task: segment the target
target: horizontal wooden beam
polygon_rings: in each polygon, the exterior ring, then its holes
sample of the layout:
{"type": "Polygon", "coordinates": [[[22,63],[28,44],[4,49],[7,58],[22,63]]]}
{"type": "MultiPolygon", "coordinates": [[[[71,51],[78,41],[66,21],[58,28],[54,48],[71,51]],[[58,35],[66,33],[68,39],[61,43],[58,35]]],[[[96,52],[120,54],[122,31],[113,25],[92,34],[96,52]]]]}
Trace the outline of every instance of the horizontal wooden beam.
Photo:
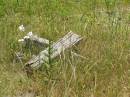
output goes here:
{"type": "Polygon", "coordinates": [[[17,41],[21,42],[25,42],[26,44],[26,41],[30,40],[31,41],[42,45],[49,44],[49,40],[48,40],[44,38],[39,37],[36,35],[35,35],[31,32],[29,32],[26,36],[25,35],[23,39],[20,39],[17,41]]]}

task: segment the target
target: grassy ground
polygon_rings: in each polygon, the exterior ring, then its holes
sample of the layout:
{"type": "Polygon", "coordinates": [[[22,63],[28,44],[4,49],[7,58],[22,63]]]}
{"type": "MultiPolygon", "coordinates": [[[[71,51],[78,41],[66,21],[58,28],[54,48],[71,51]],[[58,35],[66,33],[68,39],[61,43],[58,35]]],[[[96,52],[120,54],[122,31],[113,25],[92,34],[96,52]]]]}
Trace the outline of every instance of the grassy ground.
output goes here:
{"type": "Polygon", "coordinates": [[[36,93],[40,97],[130,97],[130,11],[129,0],[64,0],[0,0],[0,96],[3,97],[9,95],[12,97],[18,94],[23,93],[27,91],[32,91],[36,93]],[[71,30],[85,37],[84,39],[78,46],[71,49],[87,58],[85,59],[74,57],[68,51],[59,58],[56,59],[46,66],[44,66],[39,70],[34,72],[33,78],[28,78],[25,73],[22,69],[23,65],[18,62],[16,62],[15,53],[21,50],[24,51],[24,57],[23,63],[27,61],[33,53],[33,49],[19,46],[18,39],[23,37],[27,33],[31,31],[38,35],[55,41],[64,35],[71,30]],[[25,32],[19,32],[18,27],[22,24],[25,26],[26,30],[25,32]]]}

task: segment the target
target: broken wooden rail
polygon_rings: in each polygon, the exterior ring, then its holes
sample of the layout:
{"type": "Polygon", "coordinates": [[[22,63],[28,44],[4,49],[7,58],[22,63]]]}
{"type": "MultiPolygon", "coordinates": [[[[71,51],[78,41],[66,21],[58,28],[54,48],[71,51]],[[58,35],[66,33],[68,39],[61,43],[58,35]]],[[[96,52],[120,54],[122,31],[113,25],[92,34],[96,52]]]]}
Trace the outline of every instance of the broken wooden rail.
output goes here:
{"type": "Polygon", "coordinates": [[[49,40],[48,40],[44,38],[39,37],[36,35],[35,35],[31,32],[29,32],[26,36],[25,35],[23,39],[20,39],[17,41],[26,43],[28,40],[39,44],[42,45],[49,44],[49,40]]]}
{"type": "MultiPolygon", "coordinates": [[[[66,49],[71,47],[77,43],[82,39],[82,37],[72,32],[69,32],[69,33],[64,36],[64,37],[60,39],[56,42],[51,45],[50,47],[52,50],[51,56],[50,54],[51,59],[53,59],[59,55],[60,53],[66,49]]],[[[33,69],[37,69],[44,63],[48,61],[49,61],[49,57],[46,55],[49,55],[49,47],[39,53],[38,55],[27,62],[26,65],[27,66],[31,67],[33,69]]]]}

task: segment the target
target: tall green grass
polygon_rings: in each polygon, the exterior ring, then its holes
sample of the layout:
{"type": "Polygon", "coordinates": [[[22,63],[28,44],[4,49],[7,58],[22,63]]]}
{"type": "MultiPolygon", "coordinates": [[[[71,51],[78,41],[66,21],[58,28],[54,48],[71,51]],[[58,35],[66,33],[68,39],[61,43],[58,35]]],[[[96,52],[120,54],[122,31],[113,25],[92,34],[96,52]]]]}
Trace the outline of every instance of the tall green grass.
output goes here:
{"type": "Polygon", "coordinates": [[[9,95],[14,96],[18,94],[23,93],[27,91],[32,91],[36,93],[40,97],[129,97],[130,89],[130,69],[130,33],[129,16],[130,18],[129,9],[129,0],[90,0],[0,0],[0,95],[1,97],[9,95]],[[62,53],[59,57],[54,60],[50,60],[49,63],[43,65],[38,71],[34,71],[32,78],[28,78],[26,74],[22,69],[23,65],[16,61],[15,52],[22,50],[24,53],[24,58],[23,63],[29,60],[32,55],[38,53],[38,51],[34,51],[35,47],[29,48],[19,46],[18,40],[31,31],[40,36],[55,41],[57,40],[71,30],[84,37],[83,41],[78,45],[62,53]],[[72,50],[86,57],[86,59],[84,59],[71,55],[70,50],[72,50]],[[26,32],[20,32],[17,27],[22,24],[25,26],[26,32]],[[51,64],[49,68],[47,66],[51,64]]]}

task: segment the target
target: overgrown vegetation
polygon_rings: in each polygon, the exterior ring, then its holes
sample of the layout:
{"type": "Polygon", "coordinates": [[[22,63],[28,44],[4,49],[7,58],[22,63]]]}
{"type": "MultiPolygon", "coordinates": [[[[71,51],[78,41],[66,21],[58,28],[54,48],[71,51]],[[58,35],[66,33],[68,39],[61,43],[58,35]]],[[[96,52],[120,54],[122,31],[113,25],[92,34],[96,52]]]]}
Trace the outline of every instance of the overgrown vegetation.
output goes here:
{"type": "Polygon", "coordinates": [[[0,0],[0,97],[3,97],[9,95],[12,97],[18,94],[23,93],[27,91],[32,91],[36,93],[40,97],[130,97],[130,23],[130,11],[129,0],[64,0],[0,0]],[[26,74],[23,70],[24,65],[16,61],[15,52],[24,51],[24,56],[23,63],[27,62],[33,54],[37,54],[36,47],[29,48],[19,45],[18,40],[25,35],[30,31],[31,31],[40,36],[55,41],[70,31],[70,30],[85,37],[84,39],[78,46],[68,50],[59,57],[54,60],[51,60],[36,72],[35,70],[32,78],[28,78],[26,74]],[[79,58],[70,54],[71,49],[78,53],[86,57],[86,59],[79,58]],[[26,30],[25,32],[19,32],[18,27],[22,24],[25,26],[26,30]]]}

